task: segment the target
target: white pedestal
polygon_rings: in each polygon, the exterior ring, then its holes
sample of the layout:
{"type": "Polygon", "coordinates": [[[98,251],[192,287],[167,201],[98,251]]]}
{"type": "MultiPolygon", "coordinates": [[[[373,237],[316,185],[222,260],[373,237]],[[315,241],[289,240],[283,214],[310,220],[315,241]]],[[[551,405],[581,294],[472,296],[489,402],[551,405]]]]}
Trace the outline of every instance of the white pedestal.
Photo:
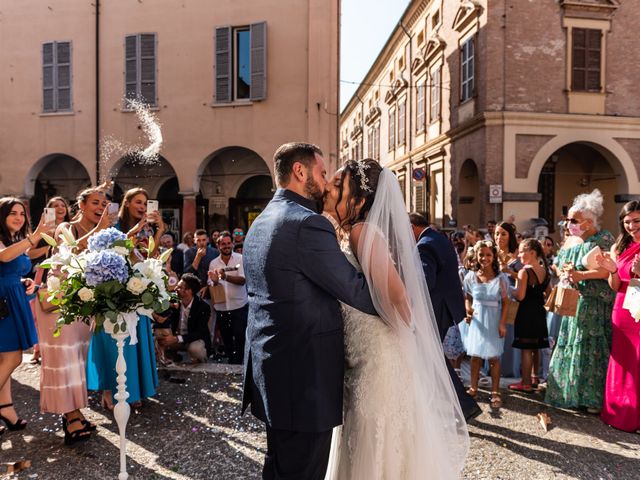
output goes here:
{"type": "Polygon", "coordinates": [[[126,429],[130,414],[130,406],[126,401],[130,394],[126,390],[126,362],[123,353],[124,341],[129,337],[129,333],[110,334],[117,341],[118,356],[116,364],[117,380],[117,392],[114,397],[117,401],[114,410],[114,416],[119,429],[120,439],[120,472],[118,476],[118,480],[128,480],[128,475],[126,468],[126,429]]]}

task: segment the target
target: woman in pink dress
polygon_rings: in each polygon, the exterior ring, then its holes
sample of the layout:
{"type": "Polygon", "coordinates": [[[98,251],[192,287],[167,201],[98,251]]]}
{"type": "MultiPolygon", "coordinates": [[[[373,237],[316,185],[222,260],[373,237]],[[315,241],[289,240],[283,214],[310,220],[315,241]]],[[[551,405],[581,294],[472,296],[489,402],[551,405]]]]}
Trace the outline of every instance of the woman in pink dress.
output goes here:
{"type": "Polygon", "coordinates": [[[621,233],[611,251],[598,258],[600,265],[609,271],[609,284],[617,293],[612,314],[612,343],[607,375],[601,419],[606,423],[618,429],[629,432],[640,432],[640,349],[640,326],[631,315],[630,311],[623,306],[629,283],[631,278],[640,277],[640,201],[631,201],[624,205],[619,216],[621,233]]]}
{"type": "MultiPolygon", "coordinates": [[[[65,444],[71,444],[88,439],[91,433],[96,427],[87,421],[80,410],[87,407],[88,401],[86,379],[86,362],[91,333],[89,326],[85,323],[80,321],[63,327],[59,336],[54,336],[58,314],[54,312],[46,312],[39,301],[35,301],[35,313],[42,360],[40,408],[42,412],[61,414],[65,435],[65,444]]],[[[103,213],[107,207],[108,201],[103,190],[99,188],[90,188],[81,192],[78,197],[79,213],[72,222],[59,225],[55,236],[60,233],[62,227],[70,228],[73,235],[78,239],[82,238],[81,248],[89,234],[95,232],[107,218],[103,213]],[[100,223],[101,217],[105,219],[100,223]]]]}

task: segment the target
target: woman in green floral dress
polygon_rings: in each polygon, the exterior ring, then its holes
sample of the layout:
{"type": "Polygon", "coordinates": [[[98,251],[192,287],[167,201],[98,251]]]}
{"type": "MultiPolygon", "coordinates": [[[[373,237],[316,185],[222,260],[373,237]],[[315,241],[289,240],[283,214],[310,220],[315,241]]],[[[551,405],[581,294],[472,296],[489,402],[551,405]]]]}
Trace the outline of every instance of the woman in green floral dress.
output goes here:
{"type": "Polygon", "coordinates": [[[596,246],[600,247],[603,252],[609,251],[615,240],[611,233],[599,229],[599,219],[603,212],[603,197],[597,189],[590,194],[583,194],[575,198],[567,219],[567,227],[571,235],[583,239],[579,244],[568,237],[567,246],[561,249],[555,261],[555,266],[560,274],[564,271],[573,285],[580,293],[576,314],[572,317],[566,315],[562,319],[556,347],[550,363],[547,384],[546,401],[553,406],[568,408],[585,408],[591,413],[598,413],[602,406],[604,388],[609,357],[611,337],[611,316],[613,301],[613,295],[607,284],[607,272],[602,268],[587,270],[582,263],[583,256],[596,246]]]}

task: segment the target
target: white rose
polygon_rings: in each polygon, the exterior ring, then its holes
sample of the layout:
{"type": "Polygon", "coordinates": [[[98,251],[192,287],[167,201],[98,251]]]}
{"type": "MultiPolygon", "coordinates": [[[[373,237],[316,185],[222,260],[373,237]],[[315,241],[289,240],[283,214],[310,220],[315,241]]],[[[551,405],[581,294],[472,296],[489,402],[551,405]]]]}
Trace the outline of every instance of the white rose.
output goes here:
{"type": "Polygon", "coordinates": [[[88,302],[94,299],[94,291],[86,287],[82,287],[78,292],[78,295],[80,299],[84,302],[88,302]]]}
{"type": "Polygon", "coordinates": [[[47,280],[47,290],[50,292],[58,291],[60,288],[61,284],[59,278],[58,278],[54,276],[49,276],[47,280]]]}
{"type": "Polygon", "coordinates": [[[135,295],[138,295],[145,291],[147,287],[149,282],[137,277],[131,277],[127,283],[126,287],[128,291],[129,291],[135,295]]]}
{"type": "Polygon", "coordinates": [[[118,254],[123,255],[121,256],[126,256],[129,254],[129,250],[125,247],[121,246],[114,246],[112,250],[118,254]]]}

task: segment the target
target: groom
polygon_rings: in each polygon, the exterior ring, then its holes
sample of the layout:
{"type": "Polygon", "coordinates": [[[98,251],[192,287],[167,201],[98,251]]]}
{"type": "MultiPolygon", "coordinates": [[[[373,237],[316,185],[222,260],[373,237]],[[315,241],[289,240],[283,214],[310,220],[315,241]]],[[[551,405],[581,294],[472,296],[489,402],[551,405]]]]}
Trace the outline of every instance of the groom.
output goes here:
{"type": "Polygon", "coordinates": [[[317,146],[304,143],[287,143],[278,148],[274,155],[274,168],[278,189],[269,204],[253,223],[244,242],[243,261],[249,300],[249,315],[246,338],[245,359],[245,375],[242,412],[251,404],[251,412],[266,424],[267,448],[263,470],[263,479],[323,480],[326,471],[330,448],[332,428],[342,423],[342,401],[344,365],[343,326],[339,300],[364,312],[375,314],[366,281],[352,266],[340,250],[333,227],[326,218],[316,213],[317,206],[322,203],[326,182],[323,154],[317,146]]]}

